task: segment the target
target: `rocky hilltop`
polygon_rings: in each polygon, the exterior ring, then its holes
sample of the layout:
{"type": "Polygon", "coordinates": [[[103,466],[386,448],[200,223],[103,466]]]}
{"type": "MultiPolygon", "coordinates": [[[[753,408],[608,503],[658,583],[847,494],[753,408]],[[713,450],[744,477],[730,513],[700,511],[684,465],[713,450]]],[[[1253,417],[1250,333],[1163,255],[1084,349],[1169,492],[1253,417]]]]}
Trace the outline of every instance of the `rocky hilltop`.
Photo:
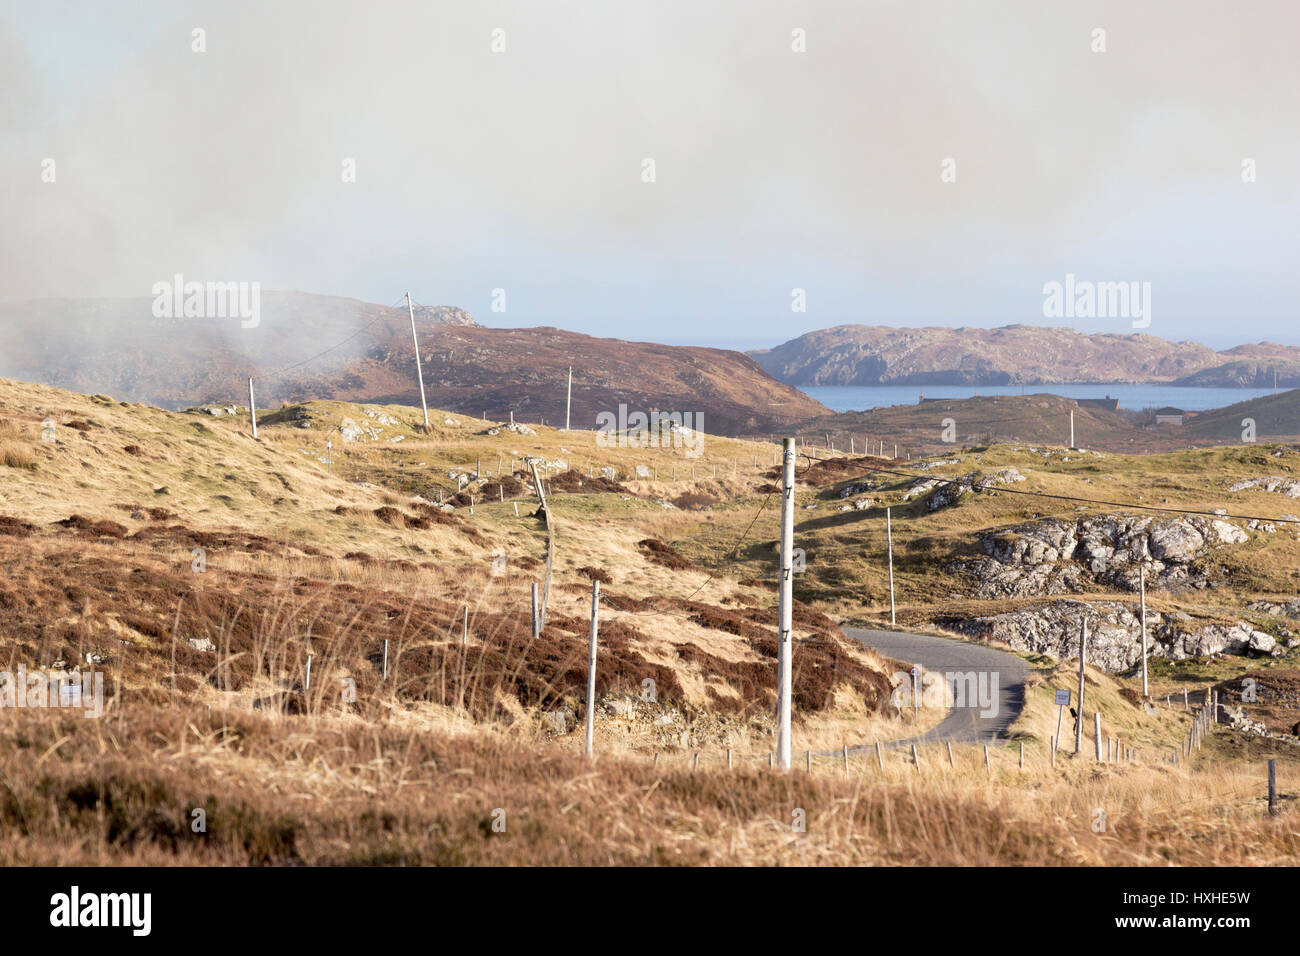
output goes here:
{"type": "Polygon", "coordinates": [[[894,384],[905,385],[984,385],[1153,382],[1186,384],[1251,385],[1264,376],[1271,385],[1273,366],[1277,364],[1280,382],[1300,371],[1300,349],[1266,342],[1219,352],[1195,342],[1174,342],[1146,334],[1084,334],[1068,328],[1013,325],[990,329],[961,327],[894,328],[881,326],[847,325],[807,333],[772,349],[750,352],[754,359],[778,380],[794,385],[835,386],[894,384]]]}

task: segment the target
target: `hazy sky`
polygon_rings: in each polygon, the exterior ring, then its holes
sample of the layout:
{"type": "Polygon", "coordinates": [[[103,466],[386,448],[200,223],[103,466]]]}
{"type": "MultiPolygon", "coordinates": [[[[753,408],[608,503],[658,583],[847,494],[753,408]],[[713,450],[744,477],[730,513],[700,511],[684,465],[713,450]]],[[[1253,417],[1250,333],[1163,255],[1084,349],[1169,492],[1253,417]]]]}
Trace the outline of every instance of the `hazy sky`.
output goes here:
{"type": "Polygon", "coordinates": [[[1300,3],[1279,2],[952,2],[855,0],[666,2],[198,2],[106,2],[0,1],[0,298],[142,296],[175,273],[394,303],[408,287],[420,303],[461,305],[486,325],[551,325],[624,338],[757,345],[840,323],[923,325],[1073,324],[1089,331],[1132,331],[1126,319],[1046,320],[1042,285],[1073,273],[1082,280],[1151,282],[1151,334],[1228,344],[1265,338],[1300,343],[1300,56],[1300,3]],[[791,289],[806,289],[807,312],[791,311],[791,289]],[[944,159],[955,159],[956,183],[940,181],[944,159]],[[505,289],[506,312],[491,312],[493,289],[505,289]],[[346,158],[356,160],[356,183],[341,181],[346,158]],[[194,28],[205,30],[206,52],[192,52],[194,28]],[[1241,181],[1245,158],[1254,159],[1257,182],[1241,181]],[[43,160],[54,159],[56,182],[42,182],[43,160]],[[792,51],[794,29],[805,31],[807,52],[792,51]],[[643,182],[644,159],[654,159],[656,182],[643,182]],[[505,52],[492,52],[493,30],[504,30],[505,52]]]}

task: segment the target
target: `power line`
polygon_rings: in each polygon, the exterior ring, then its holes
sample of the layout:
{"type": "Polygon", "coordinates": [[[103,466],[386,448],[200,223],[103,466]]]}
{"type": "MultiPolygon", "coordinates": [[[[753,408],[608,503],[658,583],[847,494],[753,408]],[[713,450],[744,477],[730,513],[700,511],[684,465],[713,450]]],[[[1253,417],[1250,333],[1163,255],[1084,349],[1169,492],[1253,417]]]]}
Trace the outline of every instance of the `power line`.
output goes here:
{"type": "MultiPolygon", "coordinates": [[[[304,360],[264,373],[268,375],[279,375],[283,373],[306,365],[346,344],[371,328],[379,322],[388,318],[389,316],[381,314],[359,329],[355,331],[344,339],[304,360]]],[[[396,303],[388,308],[398,308],[396,303]]]]}

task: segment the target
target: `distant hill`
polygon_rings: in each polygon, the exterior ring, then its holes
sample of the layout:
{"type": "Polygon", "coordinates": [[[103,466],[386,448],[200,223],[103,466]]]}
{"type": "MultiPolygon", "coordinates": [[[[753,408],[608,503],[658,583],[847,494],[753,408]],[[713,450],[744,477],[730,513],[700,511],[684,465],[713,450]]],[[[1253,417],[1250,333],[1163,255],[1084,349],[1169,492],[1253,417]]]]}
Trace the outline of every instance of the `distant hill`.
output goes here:
{"type": "Polygon", "coordinates": [[[1187,447],[1187,439],[1169,429],[1142,428],[1120,413],[1079,403],[1075,400],[1047,393],[1023,396],[983,396],[966,399],[941,399],[910,405],[896,405],[868,411],[838,413],[809,420],[799,426],[798,433],[822,448],[828,434],[838,451],[874,451],[883,440],[885,455],[892,456],[895,442],[901,455],[940,454],[967,446],[1014,442],[1036,445],[1068,446],[1070,437],[1070,414],[1074,414],[1075,446],[1100,451],[1141,453],[1187,447]]]}
{"type": "Polygon", "coordinates": [[[1270,363],[1283,363],[1291,374],[1300,366],[1300,349],[1267,343],[1219,352],[1195,342],[1173,342],[1146,334],[1085,334],[1066,328],[1013,325],[993,329],[930,327],[914,329],[859,325],[847,325],[808,333],[772,349],[750,352],[751,356],[778,380],[799,386],[903,384],[910,385],[973,385],[1174,382],[1180,384],[1249,385],[1262,373],[1271,384],[1271,370],[1252,374],[1247,382],[1241,362],[1271,368],[1270,363]],[[1198,374],[1208,375],[1204,381],[1189,381],[1198,374]],[[1216,377],[1207,373],[1223,367],[1216,377]]]}
{"type": "Polygon", "coordinates": [[[1300,361],[1290,360],[1278,360],[1262,361],[1254,359],[1240,359],[1199,371],[1176,380],[1173,384],[1184,386],[1267,388],[1276,385],[1280,388],[1300,388],[1300,361]]]}
{"type": "Polygon", "coordinates": [[[1255,427],[1255,436],[1258,441],[1300,438],[1300,388],[1273,395],[1268,395],[1199,414],[1183,423],[1182,431],[1188,435],[1202,439],[1237,443],[1242,441],[1243,419],[1253,419],[1255,427]]]}
{"type": "MultiPolygon", "coordinates": [[[[262,292],[259,324],[245,329],[239,319],[174,319],[153,317],[151,299],[44,300],[0,305],[0,376],[176,409],[205,402],[246,402],[247,377],[256,378],[259,406],[322,399],[419,405],[419,394],[408,310],[347,299],[294,292],[262,292]]],[[[513,411],[525,421],[563,423],[568,366],[574,366],[573,426],[593,427],[598,411],[616,412],[621,402],[631,409],[704,413],[704,429],[718,433],[757,433],[828,411],[803,393],[775,381],[750,358],[738,352],[603,339],[551,328],[495,329],[480,326],[462,309],[446,306],[416,309],[429,406],[504,419],[513,411]]]]}

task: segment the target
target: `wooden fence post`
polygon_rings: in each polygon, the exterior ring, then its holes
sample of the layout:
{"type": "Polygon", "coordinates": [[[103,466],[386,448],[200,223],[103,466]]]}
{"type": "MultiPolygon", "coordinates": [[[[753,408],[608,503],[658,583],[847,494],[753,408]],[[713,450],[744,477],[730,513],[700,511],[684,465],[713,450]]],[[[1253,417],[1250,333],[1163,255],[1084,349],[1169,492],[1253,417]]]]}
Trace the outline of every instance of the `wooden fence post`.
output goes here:
{"type": "Polygon", "coordinates": [[[917,746],[914,742],[912,745],[912,754],[916,770],[919,772],[921,768],[920,766],[917,746]]]}
{"type": "Polygon", "coordinates": [[[585,751],[588,758],[592,757],[594,752],[594,723],[596,680],[596,665],[598,636],[599,580],[592,580],[592,604],[590,630],[587,693],[587,704],[585,734],[585,751]]]}
{"type": "Polygon", "coordinates": [[[1268,811],[1270,816],[1277,815],[1276,764],[1275,759],[1271,758],[1268,761],[1268,811]]]}
{"type": "Polygon", "coordinates": [[[950,766],[955,766],[951,742],[951,740],[947,740],[947,751],[949,759],[950,766]]]}
{"type": "Polygon", "coordinates": [[[880,741],[877,741],[875,745],[879,768],[883,771],[884,768],[883,763],[883,754],[880,741]]]}
{"type": "Polygon", "coordinates": [[[1103,762],[1101,730],[1101,718],[1099,712],[1094,712],[1095,755],[1097,762],[1103,762]]]}

